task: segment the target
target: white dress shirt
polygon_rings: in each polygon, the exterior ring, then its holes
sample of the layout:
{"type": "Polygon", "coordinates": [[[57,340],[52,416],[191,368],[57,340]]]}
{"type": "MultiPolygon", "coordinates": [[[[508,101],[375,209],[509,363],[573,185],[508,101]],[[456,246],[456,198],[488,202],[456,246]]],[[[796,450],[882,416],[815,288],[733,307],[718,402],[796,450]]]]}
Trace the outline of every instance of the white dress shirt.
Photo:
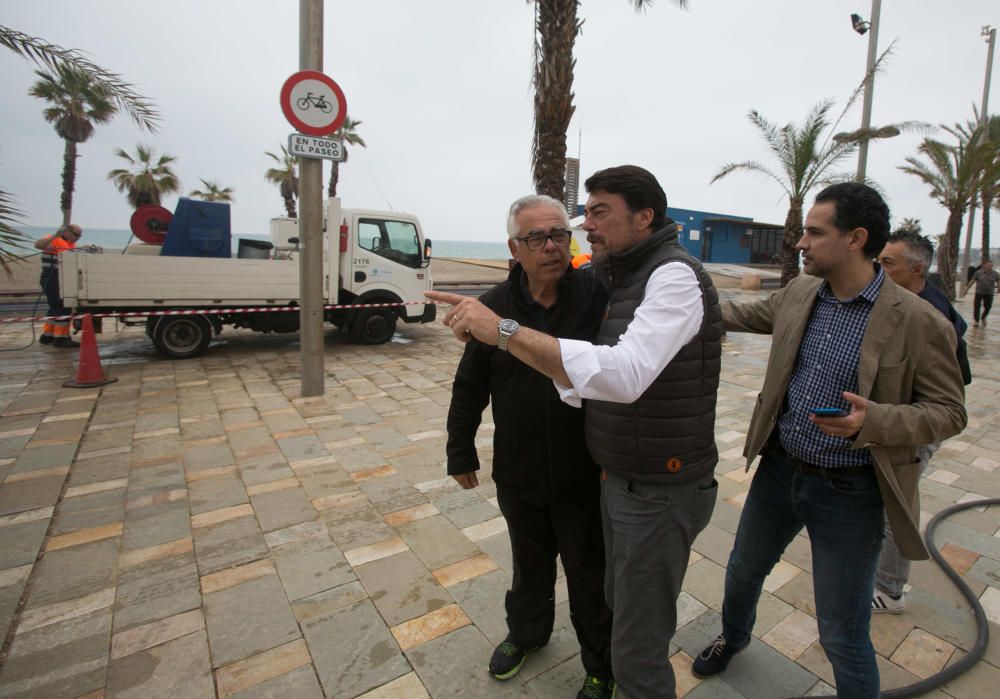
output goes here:
{"type": "Polygon", "coordinates": [[[595,399],[621,403],[631,403],[638,399],[682,348],[698,335],[704,315],[702,294],[695,272],[685,263],[671,262],[659,267],[652,273],[647,283],[644,296],[625,332],[614,346],[597,345],[578,340],[558,339],[563,367],[573,386],[567,387],[553,381],[563,402],[576,407],[581,407],[581,399],[595,399]]]}

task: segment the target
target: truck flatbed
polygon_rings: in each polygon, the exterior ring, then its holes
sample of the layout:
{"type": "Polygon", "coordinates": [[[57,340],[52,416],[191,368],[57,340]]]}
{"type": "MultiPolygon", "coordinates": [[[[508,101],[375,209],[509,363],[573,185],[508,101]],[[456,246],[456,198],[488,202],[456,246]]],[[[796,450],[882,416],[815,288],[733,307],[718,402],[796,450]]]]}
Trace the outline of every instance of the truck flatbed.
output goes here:
{"type": "MultiPolygon", "coordinates": [[[[66,253],[62,257],[62,292],[68,306],[95,309],[210,306],[290,305],[299,299],[299,262],[295,260],[171,257],[140,255],[79,254],[66,253]]],[[[324,276],[324,298],[328,298],[328,277],[324,276]]]]}

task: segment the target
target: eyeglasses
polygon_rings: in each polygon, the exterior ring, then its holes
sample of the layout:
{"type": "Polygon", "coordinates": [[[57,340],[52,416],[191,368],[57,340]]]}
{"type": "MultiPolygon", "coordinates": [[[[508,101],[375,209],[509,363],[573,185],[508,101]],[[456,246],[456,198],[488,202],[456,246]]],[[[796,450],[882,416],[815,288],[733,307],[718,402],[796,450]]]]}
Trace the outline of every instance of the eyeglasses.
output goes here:
{"type": "Polygon", "coordinates": [[[530,231],[528,236],[520,237],[515,237],[514,239],[525,244],[529,250],[537,250],[545,246],[546,241],[551,240],[554,246],[559,247],[564,247],[568,246],[572,235],[571,231],[563,229],[553,229],[547,233],[540,231],[530,231]]]}

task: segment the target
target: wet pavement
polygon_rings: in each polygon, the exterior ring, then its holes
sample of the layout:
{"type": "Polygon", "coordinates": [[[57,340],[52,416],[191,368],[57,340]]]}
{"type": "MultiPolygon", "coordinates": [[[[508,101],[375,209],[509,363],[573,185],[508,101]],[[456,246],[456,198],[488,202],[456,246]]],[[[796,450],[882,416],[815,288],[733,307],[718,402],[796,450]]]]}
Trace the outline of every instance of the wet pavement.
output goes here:
{"type": "MultiPolygon", "coordinates": [[[[510,548],[487,469],[477,490],[463,492],[444,473],[445,419],[460,346],[442,325],[403,326],[392,343],[375,347],[353,345],[333,331],[326,338],[326,395],[300,399],[296,337],[226,331],[201,358],[183,362],[160,359],[140,329],[106,325],[99,339],[104,369],[119,380],[99,389],[63,388],[73,374],[77,352],[33,345],[28,325],[0,325],[0,360],[0,625],[5,631],[0,684],[2,697],[395,697],[574,697],[584,677],[561,579],[557,589],[557,627],[548,646],[529,657],[518,677],[500,684],[486,673],[490,651],[505,635],[503,595],[510,578],[510,548]]],[[[690,674],[691,658],[718,632],[724,569],[749,481],[740,457],[747,423],[763,374],[770,338],[733,334],[726,338],[717,425],[720,497],[712,522],[695,544],[679,606],[680,629],[669,651],[681,697],[774,697],[830,693],[831,670],[818,644],[807,539],[798,536],[764,586],[754,641],[723,676],[700,682],[690,674]]],[[[976,628],[965,603],[933,562],[913,566],[905,615],[875,617],[872,630],[886,689],[927,677],[963,656],[972,647],[976,628]]],[[[969,428],[938,451],[922,484],[924,519],[958,501],[1000,495],[1000,325],[969,329],[975,383],[968,390],[969,428]]],[[[938,528],[938,545],[979,597],[989,616],[994,640],[1000,630],[1000,507],[963,511],[938,528]]],[[[973,670],[927,697],[985,697],[1000,684],[1000,641],[973,670]]],[[[492,417],[487,412],[477,443],[485,463],[491,456],[492,417]]]]}

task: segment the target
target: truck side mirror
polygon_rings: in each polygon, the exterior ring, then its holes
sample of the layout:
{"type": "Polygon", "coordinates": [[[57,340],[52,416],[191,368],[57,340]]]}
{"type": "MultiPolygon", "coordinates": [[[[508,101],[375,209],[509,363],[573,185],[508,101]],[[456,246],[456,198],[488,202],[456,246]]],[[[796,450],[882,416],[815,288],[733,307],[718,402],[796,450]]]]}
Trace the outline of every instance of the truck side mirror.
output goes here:
{"type": "Polygon", "coordinates": [[[429,239],[425,239],[424,244],[424,248],[423,255],[425,260],[429,262],[432,256],[432,241],[429,239]]]}

